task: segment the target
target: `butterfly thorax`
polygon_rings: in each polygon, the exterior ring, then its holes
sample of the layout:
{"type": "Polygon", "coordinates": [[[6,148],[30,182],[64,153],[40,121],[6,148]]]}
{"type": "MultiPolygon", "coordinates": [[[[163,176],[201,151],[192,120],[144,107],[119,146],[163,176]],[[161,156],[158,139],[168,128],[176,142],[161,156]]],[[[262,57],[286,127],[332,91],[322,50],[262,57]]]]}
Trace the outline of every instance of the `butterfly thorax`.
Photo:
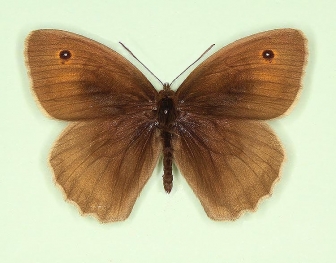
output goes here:
{"type": "Polygon", "coordinates": [[[167,131],[171,131],[175,123],[176,117],[176,108],[174,99],[175,95],[174,91],[170,89],[169,84],[165,83],[163,88],[164,89],[159,92],[159,99],[157,105],[157,113],[158,127],[160,130],[167,131]]]}
{"type": "Polygon", "coordinates": [[[165,191],[168,193],[171,191],[173,178],[172,172],[173,150],[171,142],[173,137],[173,131],[177,115],[175,99],[175,91],[171,90],[169,84],[165,83],[162,90],[159,93],[159,99],[157,105],[157,118],[158,124],[157,126],[160,131],[163,147],[163,164],[164,168],[163,183],[165,191]]]}

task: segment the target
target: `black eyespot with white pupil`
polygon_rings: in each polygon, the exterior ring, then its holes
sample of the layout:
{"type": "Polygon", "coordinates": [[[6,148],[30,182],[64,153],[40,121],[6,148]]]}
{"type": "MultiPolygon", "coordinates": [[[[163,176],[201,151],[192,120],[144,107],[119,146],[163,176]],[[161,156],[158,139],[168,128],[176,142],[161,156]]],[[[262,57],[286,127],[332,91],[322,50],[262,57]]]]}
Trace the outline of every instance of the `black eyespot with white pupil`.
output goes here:
{"type": "Polygon", "coordinates": [[[273,51],[271,50],[264,50],[262,54],[263,58],[267,60],[270,60],[274,58],[274,56],[275,56],[273,51]]]}
{"type": "Polygon", "coordinates": [[[61,52],[60,50],[59,56],[61,59],[66,60],[70,59],[72,55],[70,51],[68,50],[62,50],[61,52]]]}

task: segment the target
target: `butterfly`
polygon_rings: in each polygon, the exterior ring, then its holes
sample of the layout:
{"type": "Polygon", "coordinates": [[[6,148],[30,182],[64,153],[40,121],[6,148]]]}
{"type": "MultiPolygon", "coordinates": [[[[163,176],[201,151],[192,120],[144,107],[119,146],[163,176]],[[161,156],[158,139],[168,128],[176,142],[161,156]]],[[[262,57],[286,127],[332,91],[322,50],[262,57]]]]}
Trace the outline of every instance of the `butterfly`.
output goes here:
{"type": "Polygon", "coordinates": [[[57,119],[71,122],[58,139],[51,152],[50,161],[56,181],[63,189],[67,199],[76,203],[83,214],[93,214],[100,222],[122,221],[129,216],[136,200],[159,160],[163,156],[163,183],[165,191],[169,194],[173,185],[172,164],[176,165],[200,201],[207,215],[214,220],[236,220],[244,211],[254,211],[262,198],[270,195],[274,184],[279,179],[279,172],[284,159],[284,151],[278,139],[265,121],[283,115],[294,102],[300,89],[307,55],[306,40],[300,31],[293,29],[280,29],[263,32],[241,39],[219,50],[194,69],[176,91],[172,90],[169,84],[165,83],[160,91],[156,90],[146,77],[132,64],[118,53],[99,43],[74,33],[54,29],[33,31],[27,38],[25,51],[26,63],[32,82],[32,88],[39,102],[49,115],[57,119]]]}

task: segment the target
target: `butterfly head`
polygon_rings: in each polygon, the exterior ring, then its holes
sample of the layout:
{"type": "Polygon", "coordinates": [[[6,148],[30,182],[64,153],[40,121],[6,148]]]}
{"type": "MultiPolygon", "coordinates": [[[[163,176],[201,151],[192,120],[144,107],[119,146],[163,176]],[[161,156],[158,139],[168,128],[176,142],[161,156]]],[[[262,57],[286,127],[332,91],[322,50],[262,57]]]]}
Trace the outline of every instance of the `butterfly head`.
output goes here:
{"type": "Polygon", "coordinates": [[[170,88],[170,84],[167,82],[166,81],[163,85],[163,90],[166,91],[172,90],[170,88]]]}

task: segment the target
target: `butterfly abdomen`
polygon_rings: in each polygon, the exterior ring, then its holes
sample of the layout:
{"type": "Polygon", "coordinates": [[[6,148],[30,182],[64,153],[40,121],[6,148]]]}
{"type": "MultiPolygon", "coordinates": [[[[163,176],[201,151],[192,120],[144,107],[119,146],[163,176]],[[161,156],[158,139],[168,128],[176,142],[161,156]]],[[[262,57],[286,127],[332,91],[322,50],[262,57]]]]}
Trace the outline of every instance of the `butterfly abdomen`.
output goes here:
{"type": "Polygon", "coordinates": [[[164,167],[163,182],[164,188],[167,193],[171,193],[173,182],[172,168],[173,156],[173,149],[171,143],[173,135],[173,129],[174,129],[177,116],[176,106],[174,98],[175,98],[175,92],[170,89],[169,84],[164,84],[163,89],[159,94],[159,99],[157,105],[157,112],[158,128],[161,132],[161,136],[163,147],[163,169],[164,167]]]}
{"type": "Polygon", "coordinates": [[[163,141],[163,168],[164,166],[163,182],[164,188],[167,193],[170,193],[172,189],[173,183],[172,165],[173,157],[173,149],[171,145],[172,136],[173,136],[171,132],[162,131],[161,133],[161,137],[163,141]]]}

